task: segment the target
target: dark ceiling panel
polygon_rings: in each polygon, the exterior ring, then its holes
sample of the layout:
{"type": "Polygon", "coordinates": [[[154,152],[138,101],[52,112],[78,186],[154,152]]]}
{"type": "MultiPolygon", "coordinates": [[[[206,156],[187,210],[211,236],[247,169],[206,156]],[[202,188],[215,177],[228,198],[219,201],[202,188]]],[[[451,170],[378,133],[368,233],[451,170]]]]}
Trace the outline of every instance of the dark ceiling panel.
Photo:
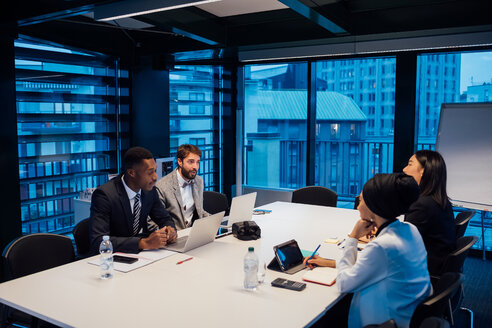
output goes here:
{"type": "Polygon", "coordinates": [[[187,35],[186,33],[196,36],[197,41],[200,37],[217,43],[220,45],[224,45],[226,40],[226,28],[223,21],[219,18],[207,12],[195,7],[189,7],[176,10],[166,11],[145,15],[139,16],[138,19],[147,23],[151,24],[168,31],[173,31],[180,34],[175,28],[185,32],[183,35],[187,35]]]}
{"type": "Polygon", "coordinates": [[[416,1],[413,6],[392,7],[387,9],[367,10],[355,13],[352,17],[353,27],[353,32],[360,35],[364,34],[385,33],[399,31],[413,31],[427,29],[447,28],[491,24],[490,5],[490,1],[463,1],[434,1],[434,3],[423,5],[418,3],[422,1],[416,1]]]}
{"type": "Polygon", "coordinates": [[[16,20],[23,20],[55,13],[82,7],[94,5],[100,3],[108,2],[108,0],[21,0],[17,1],[11,0],[6,0],[12,2],[14,6],[14,16],[16,20]]]}
{"type": "MultiPolygon", "coordinates": [[[[218,17],[196,7],[189,7],[134,17],[155,26],[150,30],[122,29],[81,16],[59,19],[34,25],[21,27],[18,31],[50,40],[57,41],[96,51],[132,58],[139,55],[210,48],[214,42],[218,43],[217,47],[236,47],[295,41],[306,41],[331,38],[335,36],[309,19],[290,9],[284,9],[225,17],[218,17]],[[199,42],[203,38],[211,42],[199,42]]],[[[492,25],[492,19],[490,13],[490,0],[296,0],[345,29],[352,36],[395,32],[412,31],[482,25],[492,25]]],[[[8,7],[0,13],[4,17],[26,19],[106,2],[111,0],[35,0],[25,1],[20,0],[15,2],[15,10],[8,7]]]]}

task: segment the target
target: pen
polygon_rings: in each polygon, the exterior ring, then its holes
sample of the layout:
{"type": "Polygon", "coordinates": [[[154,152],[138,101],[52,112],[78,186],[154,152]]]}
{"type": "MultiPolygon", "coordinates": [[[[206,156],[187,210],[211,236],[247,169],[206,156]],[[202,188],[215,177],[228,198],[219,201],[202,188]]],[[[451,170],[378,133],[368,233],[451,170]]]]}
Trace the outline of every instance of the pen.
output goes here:
{"type": "Polygon", "coordinates": [[[321,245],[320,243],[318,246],[312,254],[310,258],[306,261],[305,266],[307,266],[308,261],[312,259],[320,247],[321,245]]]}
{"type": "Polygon", "coordinates": [[[189,257],[189,258],[182,260],[176,263],[177,265],[180,264],[184,263],[185,262],[193,259],[193,257],[189,257]]]}
{"type": "Polygon", "coordinates": [[[345,238],[343,239],[338,243],[337,242],[337,246],[340,246],[345,240],[345,238]]]}

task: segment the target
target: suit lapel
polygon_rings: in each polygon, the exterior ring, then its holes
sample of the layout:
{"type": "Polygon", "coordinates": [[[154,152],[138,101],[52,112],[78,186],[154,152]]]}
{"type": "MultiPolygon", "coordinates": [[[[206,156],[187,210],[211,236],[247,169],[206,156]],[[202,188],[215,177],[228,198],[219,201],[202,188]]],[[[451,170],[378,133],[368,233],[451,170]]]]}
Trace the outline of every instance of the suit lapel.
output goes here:
{"type": "Polygon", "coordinates": [[[183,206],[183,202],[182,198],[179,183],[176,174],[180,174],[177,172],[173,174],[173,182],[174,194],[178,203],[181,209],[183,206]]]}
{"type": "Polygon", "coordinates": [[[200,201],[198,192],[199,188],[197,185],[197,180],[196,178],[194,182],[192,185],[192,194],[194,202],[195,208],[199,216],[200,216],[201,212],[201,203],[200,201]]]}
{"type": "Polygon", "coordinates": [[[120,195],[119,199],[121,203],[122,207],[124,211],[127,223],[128,229],[132,234],[133,232],[133,218],[129,199],[127,193],[121,180],[123,176],[119,175],[121,176],[114,178],[115,180],[116,189],[117,189],[119,195],[120,195]]]}

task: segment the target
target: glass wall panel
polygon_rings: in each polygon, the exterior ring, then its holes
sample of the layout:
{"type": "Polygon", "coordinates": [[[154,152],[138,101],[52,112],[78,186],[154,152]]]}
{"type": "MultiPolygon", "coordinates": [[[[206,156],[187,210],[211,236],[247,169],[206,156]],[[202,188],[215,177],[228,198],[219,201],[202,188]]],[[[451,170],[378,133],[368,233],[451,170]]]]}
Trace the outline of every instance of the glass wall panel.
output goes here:
{"type": "Polygon", "coordinates": [[[219,169],[220,163],[220,149],[221,131],[218,125],[222,114],[223,90],[222,86],[223,72],[221,66],[203,65],[175,65],[169,72],[170,90],[170,154],[175,157],[178,146],[186,143],[197,145],[202,151],[200,167],[198,174],[203,178],[206,190],[214,190],[220,186],[220,173],[219,169]]]}
{"type": "Polygon", "coordinates": [[[274,188],[290,188],[295,189],[306,185],[306,147],[307,103],[307,63],[290,63],[259,65],[248,65],[244,67],[244,95],[245,99],[244,120],[244,144],[245,178],[243,183],[250,186],[274,188]]]}
{"type": "Polygon", "coordinates": [[[22,229],[24,234],[40,232],[63,233],[70,233],[74,224],[73,201],[85,188],[95,188],[107,181],[108,173],[117,173],[119,164],[119,151],[128,147],[128,126],[129,90],[128,71],[117,69],[117,61],[103,55],[76,51],[67,48],[19,39],[15,43],[15,52],[18,147],[21,200],[21,211],[22,229]]]}
{"type": "Polygon", "coordinates": [[[359,194],[364,183],[376,173],[388,173],[393,171],[393,157],[395,102],[395,81],[396,61],[395,57],[379,57],[375,58],[333,60],[317,62],[316,127],[315,184],[327,187],[338,193],[340,199],[350,199],[359,194]]]}

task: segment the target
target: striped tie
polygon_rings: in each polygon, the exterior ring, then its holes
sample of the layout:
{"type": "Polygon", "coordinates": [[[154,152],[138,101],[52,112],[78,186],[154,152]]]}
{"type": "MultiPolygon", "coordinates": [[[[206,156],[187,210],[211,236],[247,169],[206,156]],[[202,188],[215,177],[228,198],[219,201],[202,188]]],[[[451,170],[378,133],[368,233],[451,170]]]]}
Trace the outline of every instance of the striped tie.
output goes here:
{"type": "Polygon", "coordinates": [[[138,233],[139,229],[140,221],[139,223],[141,208],[140,199],[140,195],[141,194],[137,193],[134,199],[135,199],[133,210],[133,217],[134,221],[133,222],[133,234],[135,235],[138,233]]]}

